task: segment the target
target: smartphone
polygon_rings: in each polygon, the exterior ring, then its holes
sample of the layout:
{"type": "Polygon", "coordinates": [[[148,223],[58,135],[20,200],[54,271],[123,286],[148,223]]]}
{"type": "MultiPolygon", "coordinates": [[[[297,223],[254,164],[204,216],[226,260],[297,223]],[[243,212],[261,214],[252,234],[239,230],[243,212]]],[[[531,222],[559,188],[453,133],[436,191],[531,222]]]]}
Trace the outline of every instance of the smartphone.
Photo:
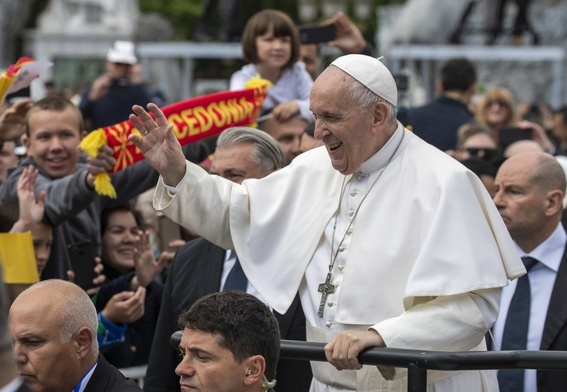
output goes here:
{"type": "Polygon", "coordinates": [[[304,25],[298,27],[301,44],[319,43],[331,41],[336,38],[335,29],[334,25],[304,25]]]}
{"type": "Polygon", "coordinates": [[[158,217],[158,226],[160,243],[160,247],[162,250],[173,251],[168,245],[171,241],[182,238],[181,227],[176,223],[166,216],[161,213],[158,217]]]}
{"type": "Polygon", "coordinates": [[[511,144],[517,141],[524,140],[532,140],[532,131],[529,129],[514,127],[505,126],[500,129],[499,134],[499,143],[503,152],[507,147],[511,144]]]}
{"type": "Polygon", "coordinates": [[[86,290],[94,287],[93,280],[96,276],[94,269],[95,265],[95,257],[94,248],[91,242],[89,240],[68,245],[68,253],[71,264],[71,268],[75,275],[74,283],[86,290]]]}

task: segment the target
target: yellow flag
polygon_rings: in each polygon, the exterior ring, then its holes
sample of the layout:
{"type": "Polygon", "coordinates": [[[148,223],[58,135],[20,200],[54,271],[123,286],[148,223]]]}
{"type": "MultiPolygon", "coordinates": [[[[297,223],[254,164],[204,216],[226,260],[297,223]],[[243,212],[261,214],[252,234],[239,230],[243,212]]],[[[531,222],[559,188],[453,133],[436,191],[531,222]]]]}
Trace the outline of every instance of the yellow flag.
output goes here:
{"type": "Polygon", "coordinates": [[[3,275],[5,283],[10,284],[32,284],[38,282],[39,278],[33,246],[33,242],[31,232],[23,233],[0,233],[0,265],[3,269],[3,275]]]}

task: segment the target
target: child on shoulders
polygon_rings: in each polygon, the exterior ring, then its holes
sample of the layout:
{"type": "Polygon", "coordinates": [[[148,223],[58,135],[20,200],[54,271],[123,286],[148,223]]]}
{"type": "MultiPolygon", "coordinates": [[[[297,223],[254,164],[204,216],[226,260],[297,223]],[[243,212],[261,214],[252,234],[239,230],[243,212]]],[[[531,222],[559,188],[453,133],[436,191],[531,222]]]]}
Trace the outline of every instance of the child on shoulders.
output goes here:
{"type": "Polygon", "coordinates": [[[271,112],[274,117],[280,121],[285,121],[296,115],[310,122],[314,120],[309,108],[309,95],[313,82],[303,63],[298,61],[300,52],[300,43],[298,30],[289,16],[281,11],[266,9],[257,13],[250,18],[245,27],[242,39],[244,57],[249,63],[233,74],[230,80],[230,90],[237,90],[244,89],[245,83],[252,78],[259,77],[269,80],[273,84],[268,90],[268,94],[263,104],[260,115],[271,112]]]}

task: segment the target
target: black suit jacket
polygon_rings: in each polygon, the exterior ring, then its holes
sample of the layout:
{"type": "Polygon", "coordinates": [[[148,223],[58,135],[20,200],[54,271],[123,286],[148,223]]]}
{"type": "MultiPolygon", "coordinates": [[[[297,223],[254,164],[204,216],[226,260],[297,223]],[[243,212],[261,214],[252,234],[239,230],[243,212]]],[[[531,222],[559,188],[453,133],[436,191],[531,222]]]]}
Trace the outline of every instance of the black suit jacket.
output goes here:
{"type": "Polygon", "coordinates": [[[115,367],[107,362],[102,355],[99,355],[98,364],[89,381],[84,391],[85,392],[138,392],[142,390],[134,380],[128,379],[115,367]]]}
{"type": "MultiPolygon", "coordinates": [[[[561,263],[559,267],[552,292],[544,326],[540,350],[554,350],[567,351],[567,248],[566,246],[561,263]]],[[[559,371],[537,370],[537,383],[538,391],[553,392],[565,391],[567,384],[567,371],[559,371]]]]}
{"type": "MultiPolygon", "coordinates": [[[[178,318],[181,312],[187,309],[198,299],[208,294],[219,291],[222,272],[226,250],[215,245],[203,239],[199,238],[188,243],[178,250],[170,267],[166,282],[156,330],[144,383],[144,390],[148,392],[163,392],[180,391],[179,378],[174,371],[179,362],[179,355],[170,345],[169,341],[172,334],[180,329],[178,322],[178,318]]],[[[312,377],[311,369],[308,361],[286,360],[280,360],[277,369],[277,381],[276,392],[308,392],[312,377]]],[[[279,323],[281,338],[293,340],[305,340],[305,318],[297,295],[294,301],[284,316],[274,313],[279,323]]]]}
{"type": "Polygon", "coordinates": [[[443,151],[455,149],[457,141],[457,131],[460,126],[473,120],[472,116],[466,105],[459,101],[445,96],[440,96],[431,102],[422,106],[409,109],[405,112],[401,111],[398,116],[398,120],[406,126],[411,126],[413,132],[422,139],[428,143],[433,145],[443,151]]]}

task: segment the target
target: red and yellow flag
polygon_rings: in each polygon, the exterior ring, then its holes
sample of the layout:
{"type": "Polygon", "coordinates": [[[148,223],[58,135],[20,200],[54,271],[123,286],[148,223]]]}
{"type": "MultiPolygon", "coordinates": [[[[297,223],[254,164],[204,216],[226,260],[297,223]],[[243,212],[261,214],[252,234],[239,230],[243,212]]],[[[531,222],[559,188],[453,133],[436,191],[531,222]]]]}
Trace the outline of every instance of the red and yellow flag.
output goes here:
{"type": "Polygon", "coordinates": [[[3,71],[0,75],[0,103],[4,99],[7,94],[16,92],[30,85],[33,79],[39,76],[41,72],[53,65],[51,62],[45,61],[37,61],[28,57],[20,57],[16,63],[9,66],[7,70],[3,71]]]}
{"type": "MultiPolygon", "coordinates": [[[[254,83],[244,90],[219,92],[190,99],[161,108],[169,123],[174,124],[174,132],[182,146],[221,133],[224,129],[235,126],[250,126],[254,124],[267,93],[268,84],[264,83],[254,83]]],[[[96,156],[100,147],[108,144],[114,151],[114,158],[118,161],[110,173],[117,172],[143,159],[143,153],[127,138],[131,133],[140,134],[128,119],[121,123],[95,130],[82,140],[80,146],[89,156],[96,156]]],[[[115,198],[116,194],[110,182],[110,177],[106,174],[95,177],[95,190],[100,194],[115,198]]]]}

